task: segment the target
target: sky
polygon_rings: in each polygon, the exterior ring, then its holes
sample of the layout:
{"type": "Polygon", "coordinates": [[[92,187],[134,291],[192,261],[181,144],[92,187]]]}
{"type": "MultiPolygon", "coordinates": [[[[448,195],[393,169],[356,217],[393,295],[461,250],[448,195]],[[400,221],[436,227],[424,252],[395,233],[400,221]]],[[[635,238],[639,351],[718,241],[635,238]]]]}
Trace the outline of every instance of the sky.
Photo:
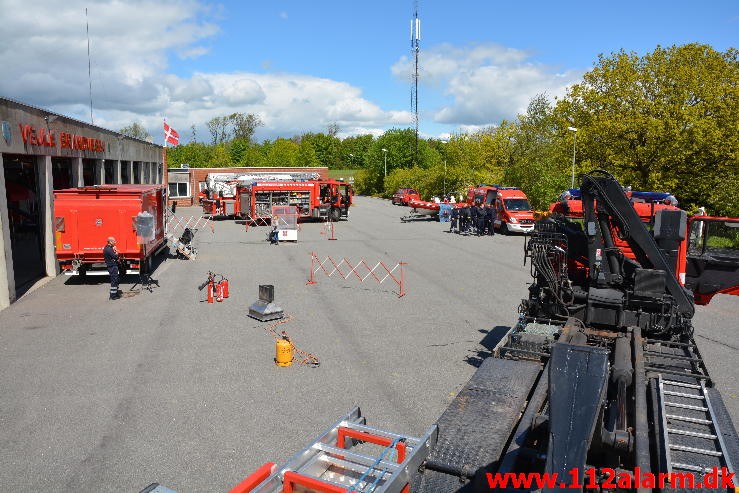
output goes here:
{"type": "Polygon", "coordinates": [[[96,125],[116,131],[135,122],[144,126],[158,143],[163,144],[162,119],[178,131],[183,144],[194,139],[209,143],[208,120],[236,112],[257,114],[263,123],[254,136],[257,141],[326,131],[330,125],[338,125],[340,137],[364,134],[380,135],[388,129],[412,127],[411,90],[414,59],[409,30],[416,6],[421,20],[418,101],[420,134],[434,139],[493,126],[524,112],[531,98],[540,94],[559,99],[597,63],[598,57],[623,50],[644,55],[661,46],[703,42],[722,52],[739,46],[739,1],[625,0],[618,2],[571,1],[567,2],[481,0],[434,1],[428,0],[374,0],[370,2],[322,0],[223,1],[193,0],[80,0],[50,1],[0,0],[0,96],[88,122],[96,125]]]}

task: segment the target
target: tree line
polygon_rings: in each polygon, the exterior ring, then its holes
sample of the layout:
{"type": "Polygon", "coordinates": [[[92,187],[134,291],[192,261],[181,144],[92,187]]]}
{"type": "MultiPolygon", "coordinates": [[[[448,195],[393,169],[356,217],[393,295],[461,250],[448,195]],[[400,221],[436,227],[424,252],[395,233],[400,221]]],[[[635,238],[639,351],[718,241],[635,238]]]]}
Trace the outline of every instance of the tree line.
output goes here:
{"type": "Polygon", "coordinates": [[[195,141],[168,149],[169,166],[187,163],[193,167],[266,166],[326,166],[331,169],[355,169],[355,187],[359,193],[390,196],[398,187],[414,187],[425,197],[445,194],[464,194],[471,184],[496,183],[523,188],[536,208],[545,209],[564,190],[570,187],[574,152],[576,175],[598,168],[607,170],[632,189],[670,192],[678,198],[681,206],[690,212],[703,205],[711,214],[739,216],[739,64],[734,47],[722,53],[705,44],[660,47],[645,55],[622,51],[600,56],[592,69],[560,99],[550,99],[545,93],[535,96],[524,114],[477,132],[454,134],[447,140],[419,139],[417,158],[414,129],[391,129],[376,137],[371,134],[338,139],[338,128],[334,123],[325,131],[255,143],[252,136],[262,121],[254,115],[233,114],[210,121],[211,142],[207,144],[195,141]]]}

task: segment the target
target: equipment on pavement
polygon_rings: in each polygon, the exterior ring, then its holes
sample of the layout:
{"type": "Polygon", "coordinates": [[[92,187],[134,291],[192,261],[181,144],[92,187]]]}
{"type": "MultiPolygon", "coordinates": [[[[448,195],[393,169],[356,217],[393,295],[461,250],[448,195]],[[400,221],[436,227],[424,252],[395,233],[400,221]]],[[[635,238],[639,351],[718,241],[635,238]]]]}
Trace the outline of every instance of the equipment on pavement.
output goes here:
{"type": "Polygon", "coordinates": [[[274,303],[274,285],[259,285],[259,298],[249,308],[248,315],[251,317],[261,321],[269,321],[283,318],[284,314],[283,310],[278,305],[274,303]]]}
{"type": "Polygon", "coordinates": [[[273,463],[268,463],[231,490],[232,493],[268,493],[306,491],[327,493],[352,492],[394,493],[407,492],[413,475],[418,469],[430,449],[436,442],[438,431],[436,426],[431,426],[422,437],[414,437],[385,431],[367,426],[359,408],[355,407],[348,413],[280,468],[275,468],[273,463]]]}
{"type": "Polygon", "coordinates": [[[229,297],[229,285],[228,280],[223,275],[209,272],[207,278],[203,283],[198,286],[198,291],[201,291],[207,287],[207,297],[206,299],[207,303],[211,304],[215,301],[220,302],[229,297]],[[216,280],[217,276],[221,278],[217,282],[216,280]]]}

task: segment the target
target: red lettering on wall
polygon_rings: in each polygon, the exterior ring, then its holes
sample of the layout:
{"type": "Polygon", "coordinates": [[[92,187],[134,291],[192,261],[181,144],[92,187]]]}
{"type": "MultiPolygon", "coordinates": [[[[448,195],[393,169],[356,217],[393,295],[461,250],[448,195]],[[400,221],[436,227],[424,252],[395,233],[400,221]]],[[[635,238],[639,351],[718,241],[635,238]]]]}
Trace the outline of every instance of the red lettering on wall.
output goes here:
{"type": "Polygon", "coordinates": [[[24,145],[28,145],[50,147],[55,147],[56,143],[54,134],[43,127],[39,127],[38,130],[34,129],[31,125],[23,125],[19,125],[24,145]]]}
{"type": "MultiPolygon", "coordinates": [[[[62,149],[70,149],[95,152],[100,153],[105,152],[105,144],[103,140],[65,132],[59,132],[59,144],[62,149]]],[[[43,127],[35,128],[30,125],[19,124],[22,140],[25,145],[52,147],[56,147],[57,143],[56,136],[54,132],[43,127]]]]}

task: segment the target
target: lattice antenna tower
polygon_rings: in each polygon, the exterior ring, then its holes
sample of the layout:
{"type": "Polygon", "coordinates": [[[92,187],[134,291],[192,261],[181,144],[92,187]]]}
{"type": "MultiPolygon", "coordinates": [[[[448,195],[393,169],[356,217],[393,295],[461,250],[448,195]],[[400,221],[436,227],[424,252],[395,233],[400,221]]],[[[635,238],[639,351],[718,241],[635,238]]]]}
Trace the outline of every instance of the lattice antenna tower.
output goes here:
{"type": "Polygon", "coordinates": [[[419,67],[420,37],[421,38],[420,32],[421,24],[418,12],[419,2],[416,0],[414,2],[414,16],[411,22],[411,28],[410,32],[411,38],[411,50],[414,61],[414,71],[412,75],[411,94],[411,110],[413,117],[413,123],[415,131],[415,140],[414,165],[418,165],[418,150],[419,128],[418,95],[419,67]]]}

